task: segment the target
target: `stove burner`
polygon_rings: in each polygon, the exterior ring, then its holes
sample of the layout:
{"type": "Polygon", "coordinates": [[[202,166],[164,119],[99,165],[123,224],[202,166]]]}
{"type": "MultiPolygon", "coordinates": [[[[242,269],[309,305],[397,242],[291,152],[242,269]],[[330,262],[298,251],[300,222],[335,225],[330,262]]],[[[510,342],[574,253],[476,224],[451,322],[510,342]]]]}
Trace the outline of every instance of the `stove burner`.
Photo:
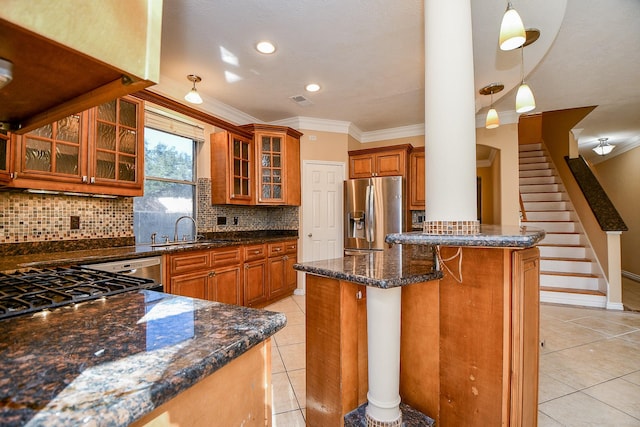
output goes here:
{"type": "Polygon", "coordinates": [[[64,268],[40,269],[8,274],[0,273],[0,319],[11,317],[103,297],[120,293],[155,287],[154,280],[123,275],[81,267],[68,267],[64,268]]]}

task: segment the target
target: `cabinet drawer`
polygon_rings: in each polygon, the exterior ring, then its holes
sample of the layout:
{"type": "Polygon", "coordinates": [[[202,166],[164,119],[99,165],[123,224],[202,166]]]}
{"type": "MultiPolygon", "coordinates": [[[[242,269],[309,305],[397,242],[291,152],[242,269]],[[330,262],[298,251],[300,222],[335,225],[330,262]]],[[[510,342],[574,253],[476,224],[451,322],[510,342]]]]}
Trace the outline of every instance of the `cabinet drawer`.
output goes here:
{"type": "Polygon", "coordinates": [[[242,263],[241,248],[239,245],[234,247],[224,248],[218,249],[211,251],[211,267],[218,267],[226,265],[234,264],[238,264],[242,263]]]}
{"type": "Polygon", "coordinates": [[[276,243],[269,243],[268,246],[268,256],[270,257],[274,257],[282,255],[285,253],[285,242],[278,242],[276,243]]]}
{"type": "Polygon", "coordinates": [[[267,251],[266,244],[258,244],[252,245],[244,246],[244,258],[245,262],[266,258],[267,251]]]}
{"type": "Polygon", "coordinates": [[[208,251],[199,251],[197,252],[191,252],[181,255],[173,255],[170,259],[170,270],[172,274],[178,273],[191,272],[197,270],[209,268],[210,254],[208,251]]]}
{"type": "Polygon", "coordinates": [[[290,254],[296,254],[297,252],[297,241],[287,241],[289,242],[284,242],[284,249],[285,253],[290,254]]]}

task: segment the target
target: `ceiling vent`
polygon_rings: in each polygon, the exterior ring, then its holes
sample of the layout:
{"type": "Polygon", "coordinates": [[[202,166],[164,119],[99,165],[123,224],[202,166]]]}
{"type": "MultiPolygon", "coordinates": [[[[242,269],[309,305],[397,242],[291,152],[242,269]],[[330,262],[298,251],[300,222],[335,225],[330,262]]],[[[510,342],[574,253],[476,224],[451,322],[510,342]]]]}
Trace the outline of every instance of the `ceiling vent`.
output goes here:
{"type": "Polygon", "coordinates": [[[311,101],[302,95],[297,95],[289,97],[291,100],[296,103],[300,106],[308,106],[313,104],[311,101]]]}

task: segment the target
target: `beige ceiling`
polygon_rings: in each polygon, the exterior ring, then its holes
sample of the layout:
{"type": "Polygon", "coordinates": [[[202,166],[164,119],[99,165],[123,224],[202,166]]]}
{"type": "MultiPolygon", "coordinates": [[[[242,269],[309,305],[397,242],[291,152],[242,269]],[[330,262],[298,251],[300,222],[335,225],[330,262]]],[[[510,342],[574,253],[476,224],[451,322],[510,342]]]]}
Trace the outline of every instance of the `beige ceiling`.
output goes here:
{"type": "MultiPolygon", "coordinates": [[[[164,0],[161,81],[153,90],[178,99],[190,88],[186,74],[199,74],[203,80],[197,87],[205,101],[199,108],[235,123],[284,121],[298,118],[322,127],[344,125],[364,140],[373,140],[378,132],[400,129],[411,132],[424,126],[424,21],[422,0],[164,0]],[[269,39],[278,46],[275,54],[267,57],[255,51],[254,44],[261,39],[269,39]],[[304,91],[308,82],[318,82],[323,89],[313,94],[304,91]],[[302,107],[289,98],[302,94],[311,104],[302,107]]],[[[514,0],[513,5],[519,11],[526,26],[541,29],[541,39],[524,49],[525,77],[536,95],[537,112],[595,105],[599,106],[577,126],[576,132],[583,156],[598,161],[591,150],[599,137],[608,137],[617,147],[612,156],[640,143],[640,0],[514,0]]],[[[498,27],[507,2],[500,0],[470,0],[473,7],[474,69],[476,90],[491,82],[502,82],[506,89],[493,99],[503,122],[516,122],[517,116],[513,110],[515,90],[520,78],[520,52],[500,52],[497,46],[498,27]]],[[[479,123],[490,99],[476,94],[479,123]]]]}

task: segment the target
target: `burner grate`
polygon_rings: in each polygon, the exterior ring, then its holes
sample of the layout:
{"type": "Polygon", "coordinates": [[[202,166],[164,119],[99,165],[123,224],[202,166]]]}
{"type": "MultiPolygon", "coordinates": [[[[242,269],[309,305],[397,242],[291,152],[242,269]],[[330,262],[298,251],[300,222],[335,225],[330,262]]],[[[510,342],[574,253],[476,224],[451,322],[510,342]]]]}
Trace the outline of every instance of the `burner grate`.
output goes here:
{"type": "Polygon", "coordinates": [[[150,288],[155,285],[154,280],[129,276],[81,267],[41,269],[8,274],[0,273],[0,319],[11,317],[66,305],[100,298],[120,293],[150,288]]]}

